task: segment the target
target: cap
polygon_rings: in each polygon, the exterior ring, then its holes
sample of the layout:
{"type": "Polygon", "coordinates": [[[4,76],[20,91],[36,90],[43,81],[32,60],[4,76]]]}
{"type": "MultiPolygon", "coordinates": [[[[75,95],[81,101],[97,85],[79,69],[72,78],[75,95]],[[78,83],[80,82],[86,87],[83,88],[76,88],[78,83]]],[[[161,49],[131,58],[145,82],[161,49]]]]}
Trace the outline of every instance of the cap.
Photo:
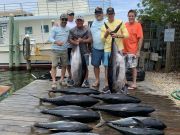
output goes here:
{"type": "Polygon", "coordinates": [[[76,20],[81,19],[79,20],[84,20],[84,17],[82,15],[78,15],[77,17],[76,15],[76,20]]]}
{"type": "Polygon", "coordinates": [[[95,14],[98,13],[103,13],[103,11],[101,7],[96,7],[95,10],[94,14],[95,12],[95,14]]]}
{"type": "Polygon", "coordinates": [[[107,9],[106,13],[109,14],[114,14],[115,13],[114,8],[110,7],[108,8],[107,9]]]}
{"type": "Polygon", "coordinates": [[[68,15],[73,14],[75,13],[73,12],[75,11],[69,10],[67,12],[68,15]]]}
{"type": "Polygon", "coordinates": [[[67,18],[67,14],[64,13],[60,15],[60,19],[65,18],[67,18]]]}

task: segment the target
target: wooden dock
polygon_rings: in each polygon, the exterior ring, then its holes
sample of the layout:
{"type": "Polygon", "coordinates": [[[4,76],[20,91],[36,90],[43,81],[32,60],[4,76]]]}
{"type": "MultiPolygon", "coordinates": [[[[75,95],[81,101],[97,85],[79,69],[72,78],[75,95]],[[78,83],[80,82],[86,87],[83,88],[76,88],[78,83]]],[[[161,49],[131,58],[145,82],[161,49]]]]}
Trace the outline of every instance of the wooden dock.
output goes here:
{"type": "Polygon", "coordinates": [[[49,81],[36,80],[30,84],[14,93],[15,94],[7,98],[0,102],[0,134],[3,135],[23,135],[38,134],[38,133],[31,131],[31,126],[36,122],[45,122],[50,120],[48,119],[51,119],[49,115],[44,115],[40,113],[39,103],[39,99],[36,98],[30,95],[34,95],[40,97],[48,97],[47,92],[48,88],[50,88],[50,84],[49,81]]]}

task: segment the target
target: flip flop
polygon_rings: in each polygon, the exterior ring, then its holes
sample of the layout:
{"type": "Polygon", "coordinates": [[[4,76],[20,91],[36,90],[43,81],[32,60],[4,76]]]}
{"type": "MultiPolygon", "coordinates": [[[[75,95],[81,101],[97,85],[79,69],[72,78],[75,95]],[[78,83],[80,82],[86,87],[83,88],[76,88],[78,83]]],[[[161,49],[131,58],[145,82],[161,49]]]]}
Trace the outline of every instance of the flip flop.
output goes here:
{"type": "Polygon", "coordinates": [[[129,85],[128,90],[134,90],[138,87],[134,87],[130,86],[129,85]]]}

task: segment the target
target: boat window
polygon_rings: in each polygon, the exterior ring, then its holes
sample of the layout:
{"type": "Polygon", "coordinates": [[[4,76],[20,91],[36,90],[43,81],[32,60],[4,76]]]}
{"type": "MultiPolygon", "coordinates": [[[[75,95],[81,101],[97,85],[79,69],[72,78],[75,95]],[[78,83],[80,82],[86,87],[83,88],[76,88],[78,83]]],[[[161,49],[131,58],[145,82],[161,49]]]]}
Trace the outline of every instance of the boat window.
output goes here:
{"type": "Polygon", "coordinates": [[[42,28],[42,24],[41,27],[41,32],[46,33],[50,32],[49,31],[49,26],[47,25],[43,25],[43,30],[42,28]]]}
{"type": "Polygon", "coordinates": [[[28,27],[25,27],[25,34],[32,34],[32,26],[28,27]]]}

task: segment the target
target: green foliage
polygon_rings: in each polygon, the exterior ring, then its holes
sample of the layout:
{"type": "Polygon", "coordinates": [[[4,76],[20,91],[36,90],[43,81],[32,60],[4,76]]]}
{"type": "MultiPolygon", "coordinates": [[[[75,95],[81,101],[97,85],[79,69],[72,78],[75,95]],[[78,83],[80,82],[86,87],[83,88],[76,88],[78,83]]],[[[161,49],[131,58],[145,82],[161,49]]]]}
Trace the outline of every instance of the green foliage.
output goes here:
{"type": "Polygon", "coordinates": [[[180,22],[180,1],[178,0],[141,0],[140,4],[139,2],[138,5],[139,9],[138,10],[139,15],[140,13],[139,19],[142,20],[147,17],[151,20],[153,20],[157,23],[160,24],[164,24],[176,22],[180,22]]]}

